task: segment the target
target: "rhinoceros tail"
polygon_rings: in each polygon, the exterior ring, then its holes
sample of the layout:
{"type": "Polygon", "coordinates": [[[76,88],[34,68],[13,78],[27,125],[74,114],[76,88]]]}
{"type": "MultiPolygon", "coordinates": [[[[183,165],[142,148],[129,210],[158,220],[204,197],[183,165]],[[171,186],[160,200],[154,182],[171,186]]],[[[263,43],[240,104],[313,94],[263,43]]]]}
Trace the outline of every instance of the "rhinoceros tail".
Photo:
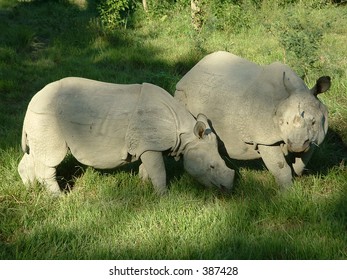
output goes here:
{"type": "Polygon", "coordinates": [[[22,151],[25,153],[29,153],[29,148],[27,138],[27,134],[25,130],[25,126],[23,125],[22,133],[21,144],[22,151]]]}

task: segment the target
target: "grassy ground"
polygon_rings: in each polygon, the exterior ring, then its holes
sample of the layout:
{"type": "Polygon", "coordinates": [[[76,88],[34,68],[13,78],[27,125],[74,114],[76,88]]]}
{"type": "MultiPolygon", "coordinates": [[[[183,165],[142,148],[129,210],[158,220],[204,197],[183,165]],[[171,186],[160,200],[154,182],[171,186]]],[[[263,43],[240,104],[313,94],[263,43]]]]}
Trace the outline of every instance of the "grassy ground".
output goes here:
{"type": "Polygon", "coordinates": [[[98,21],[94,1],[51,1],[19,2],[7,0],[0,3],[0,259],[347,259],[347,149],[347,46],[347,11],[346,6],[325,6],[313,9],[299,4],[285,8],[273,6],[274,1],[268,1],[256,10],[254,6],[245,7],[241,20],[248,24],[231,28],[222,20],[211,16],[199,34],[190,29],[189,9],[177,8],[172,11],[176,16],[151,17],[140,13],[127,29],[121,28],[106,32],[98,21]],[[62,181],[74,186],[72,191],[62,198],[53,199],[39,184],[27,190],[23,185],[16,170],[21,157],[20,140],[22,123],[27,104],[33,95],[46,84],[66,76],[77,76],[118,83],[152,82],[173,93],[178,80],[203,56],[215,50],[227,50],[258,63],[270,63],[276,60],[284,61],[299,71],[301,66],[293,55],[285,51],[271,24],[276,22],[283,26],[290,25],[284,16],[290,8],[290,16],[301,16],[311,22],[324,25],[324,32],[316,53],[320,60],[307,71],[306,80],[311,87],[319,75],[331,75],[333,84],[331,90],[321,98],[330,110],[330,129],[325,141],[317,151],[309,165],[306,175],[296,179],[292,189],[286,193],[280,193],[273,178],[260,162],[229,162],[239,174],[233,194],[220,194],[217,190],[204,189],[183,172],[181,163],[168,159],[170,195],[157,198],[150,184],[141,182],[136,175],[138,164],[118,170],[104,172],[82,166],[69,157],[59,169],[62,181]]]}

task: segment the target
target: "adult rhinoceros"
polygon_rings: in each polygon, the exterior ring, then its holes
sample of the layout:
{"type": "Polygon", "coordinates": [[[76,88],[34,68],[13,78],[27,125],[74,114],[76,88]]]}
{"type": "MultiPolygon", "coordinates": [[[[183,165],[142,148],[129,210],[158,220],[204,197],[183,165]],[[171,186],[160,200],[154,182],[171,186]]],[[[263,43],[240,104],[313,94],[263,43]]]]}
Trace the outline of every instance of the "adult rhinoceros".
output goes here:
{"type": "Polygon", "coordinates": [[[205,113],[210,118],[213,128],[221,141],[222,149],[232,158],[244,160],[262,158],[265,164],[280,185],[285,186],[292,184],[292,174],[291,163],[295,173],[301,175],[311,156],[314,146],[321,144],[327,132],[328,127],[327,110],[317,97],[317,94],[324,92],[330,88],[330,77],[319,77],[315,86],[311,89],[287,66],[278,62],[263,67],[227,52],[219,51],[206,56],[191,69],[177,84],[175,98],[185,105],[192,114],[205,113]],[[293,154],[295,159],[288,164],[288,152],[293,154]]]}
{"type": "Polygon", "coordinates": [[[19,174],[25,184],[29,184],[36,179],[40,182],[46,184],[49,190],[58,195],[60,191],[56,178],[56,166],[60,164],[66,155],[69,149],[74,157],[81,163],[98,168],[112,168],[141,158],[140,174],[142,178],[150,178],[158,193],[166,192],[166,175],[162,152],[169,151],[176,157],[183,155],[184,165],[187,171],[195,178],[204,185],[231,188],[235,172],[227,167],[219,154],[216,136],[209,127],[206,116],[199,114],[196,119],[166,91],[157,86],[150,84],[121,85],[101,82],[80,78],[70,77],[51,83],[46,86],[34,96],[29,104],[24,121],[22,137],[22,148],[25,153],[18,167],[19,174]]]}

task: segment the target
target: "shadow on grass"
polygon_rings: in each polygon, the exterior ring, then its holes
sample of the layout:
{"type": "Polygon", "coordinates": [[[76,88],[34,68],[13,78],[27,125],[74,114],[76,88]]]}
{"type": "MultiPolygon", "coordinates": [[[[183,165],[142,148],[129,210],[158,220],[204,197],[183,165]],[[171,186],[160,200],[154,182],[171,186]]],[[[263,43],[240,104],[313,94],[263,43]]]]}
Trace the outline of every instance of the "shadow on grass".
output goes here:
{"type": "MultiPolygon", "coordinates": [[[[82,177],[87,167],[79,162],[70,154],[64,159],[64,160],[57,168],[57,180],[61,190],[66,193],[73,191],[75,184],[76,179],[82,177]]],[[[169,187],[171,183],[181,178],[183,173],[184,173],[183,162],[182,160],[177,161],[170,157],[164,157],[165,164],[167,176],[167,184],[169,187]]],[[[115,174],[121,172],[125,172],[130,173],[134,176],[138,176],[140,162],[142,161],[138,160],[113,169],[95,169],[102,174],[115,174]]]]}
{"type": "MultiPolygon", "coordinates": [[[[247,222],[235,223],[228,223],[217,228],[212,228],[212,224],[203,229],[205,233],[201,236],[198,231],[194,236],[187,237],[184,231],[175,231],[176,221],[164,221],[170,225],[162,227],[160,219],[153,229],[139,227],[139,217],[143,217],[135,207],[124,217],[117,217],[112,218],[108,214],[100,216],[97,220],[75,225],[71,223],[54,226],[50,224],[37,228],[29,234],[20,236],[14,243],[3,244],[3,250],[0,255],[4,259],[90,259],[107,260],[134,259],[141,260],[152,259],[156,260],[163,259],[167,260],[174,259],[198,259],[207,260],[211,259],[270,260],[292,259],[296,260],[315,259],[343,259],[347,257],[347,251],[340,245],[347,241],[345,237],[331,235],[321,236],[314,223],[295,223],[295,219],[284,224],[264,218],[260,220],[254,217],[254,207],[249,205],[234,213],[241,215],[247,222]],[[140,230],[142,239],[135,238],[136,230],[140,230]],[[95,232],[95,225],[100,229],[95,237],[89,232],[95,232]],[[124,236],[130,228],[135,231],[130,233],[132,237],[124,236]],[[106,224],[110,225],[108,229],[103,230],[106,224]],[[297,239],[302,233],[306,237],[297,239]],[[105,219],[110,219],[109,223],[105,223],[105,219]],[[39,247],[39,251],[31,249],[39,247]],[[127,240],[121,240],[123,235],[127,240]]],[[[187,220],[188,226],[195,217],[191,217],[187,220]]],[[[150,221],[153,217],[144,215],[150,221]]],[[[264,206],[258,202],[258,206],[264,206]]],[[[160,210],[154,210],[159,214],[160,210]]]]}
{"type": "MultiPolygon", "coordinates": [[[[11,108],[24,111],[25,106],[33,95],[46,84],[55,80],[68,76],[77,76],[111,82],[120,83],[137,83],[148,82],[156,84],[168,90],[172,88],[179,78],[179,74],[187,71],[196,61],[184,57],[174,65],[169,65],[160,58],[161,49],[144,43],[151,34],[137,34],[134,30],[126,29],[115,30],[111,33],[105,33],[97,19],[97,14],[94,1],[89,1],[88,9],[83,10],[67,1],[32,1],[18,3],[12,10],[0,11],[0,26],[3,31],[0,35],[1,60],[0,67],[1,78],[0,91],[2,98],[2,102],[6,102],[11,108]]],[[[202,57],[196,57],[197,61],[202,57]]]]}
{"type": "Polygon", "coordinates": [[[347,163],[347,145],[339,134],[330,128],[323,143],[317,148],[312,157],[308,165],[308,174],[320,174],[327,175],[331,168],[336,167],[345,168],[347,163]]]}

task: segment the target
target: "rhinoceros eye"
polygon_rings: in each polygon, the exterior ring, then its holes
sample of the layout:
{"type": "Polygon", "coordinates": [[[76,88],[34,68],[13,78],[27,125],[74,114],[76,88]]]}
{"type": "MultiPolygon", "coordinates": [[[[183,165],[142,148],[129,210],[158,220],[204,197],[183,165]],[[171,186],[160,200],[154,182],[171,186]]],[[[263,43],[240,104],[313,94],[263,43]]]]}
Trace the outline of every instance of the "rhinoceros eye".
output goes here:
{"type": "Polygon", "coordinates": [[[213,169],[216,167],[214,165],[210,165],[210,168],[213,169]]]}
{"type": "Polygon", "coordinates": [[[314,125],[315,125],[316,121],[314,117],[311,121],[311,124],[314,125]]]}

